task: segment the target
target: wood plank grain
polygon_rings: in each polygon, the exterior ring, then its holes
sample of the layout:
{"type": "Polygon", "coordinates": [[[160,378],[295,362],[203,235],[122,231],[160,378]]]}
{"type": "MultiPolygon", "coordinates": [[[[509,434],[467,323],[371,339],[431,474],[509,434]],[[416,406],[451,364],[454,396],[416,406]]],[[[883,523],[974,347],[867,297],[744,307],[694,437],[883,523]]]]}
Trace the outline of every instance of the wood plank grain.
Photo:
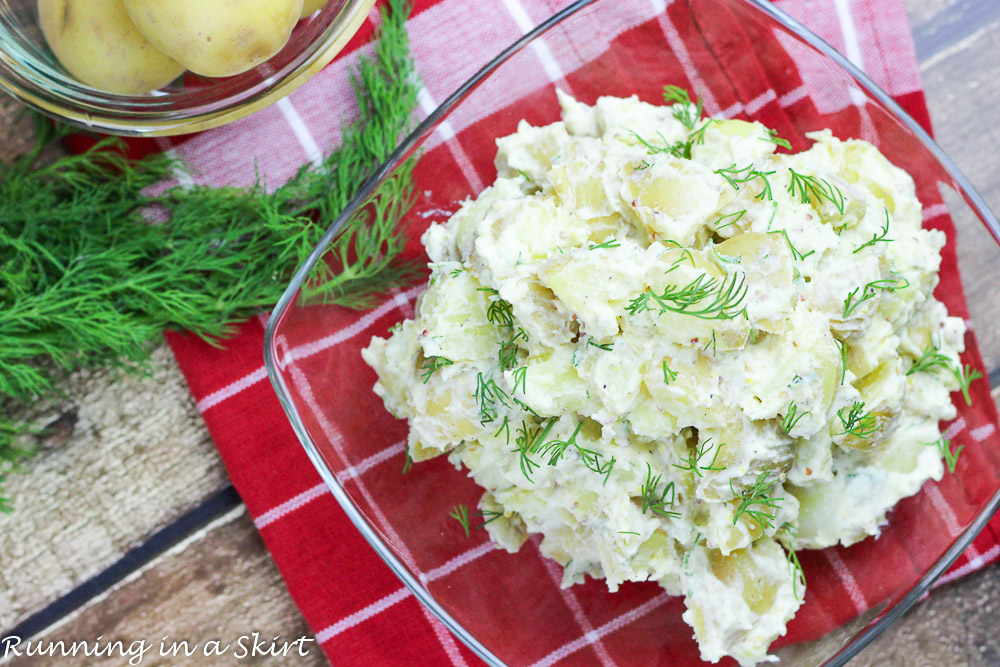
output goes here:
{"type": "MultiPolygon", "coordinates": [[[[199,665],[269,664],[315,666],[327,664],[315,642],[304,643],[308,656],[238,658],[239,638],[256,631],[270,642],[278,635],[281,642],[313,637],[284,588],[281,577],[244,509],[240,507],[173,549],[135,577],[116,588],[35,640],[72,642],[90,640],[123,641],[126,646],[143,639],[154,647],[141,664],[199,665]],[[183,659],[158,657],[159,644],[166,635],[168,647],[175,641],[188,641],[190,647],[201,646],[201,653],[183,659]],[[227,656],[204,658],[205,643],[213,640],[232,645],[227,656]]],[[[117,653],[116,657],[62,658],[21,656],[10,661],[11,667],[58,667],[69,666],[120,667],[128,663],[117,653]]],[[[251,647],[253,638],[244,641],[244,646],[251,647]]]]}
{"type": "Polygon", "coordinates": [[[909,8],[917,53],[920,59],[924,60],[952,47],[1000,16],[1000,4],[993,0],[925,0],[918,3],[909,2],[909,8]]]}
{"type": "Polygon", "coordinates": [[[59,386],[66,398],[46,398],[31,408],[29,416],[46,423],[61,418],[64,431],[44,442],[41,454],[25,463],[23,473],[10,475],[6,489],[15,502],[14,513],[0,518],[0,528],[6,537],[0,541],[0,630],[7,629],[102,570],[155,531],[229,483],[226,474],[169,349],[162,345],[153,354],[148,377],[125,376],[106,370],[79,371],[59,386]]]}
{"type": "MultiPolygon", "coordinates": [[[[922,65],[922,74],[938,142],[966,175],[994,212],[1000,211],[1000,174],[996,168],[1000,152],[1000,126],[996,110],[1000,104],[1000,15],[988,25],[983,26],[960,44],[960,48],[933,58],[922,65]]],[[[992,370],[1000,366],[1000,306],[997,294],[995,271],[1000,262],[1000,250],[978,223],[972,223],[959,238],[960,260],[965,284],[987,368],[992,370]]]]}
{"type": "Polygon", "coordinates": [[[886,630],[873,644],[865,648],[851,664],[860,667],[882,667],[889,665],[904,667],[941,667],[950,666],[977,667],[994,667],[1000,664],[1000,638],[997,631],[996,619],[1000,609],[1000,568],[991,567],[933,591],[929,598],[917,604],[899,621],[886,630]]]}

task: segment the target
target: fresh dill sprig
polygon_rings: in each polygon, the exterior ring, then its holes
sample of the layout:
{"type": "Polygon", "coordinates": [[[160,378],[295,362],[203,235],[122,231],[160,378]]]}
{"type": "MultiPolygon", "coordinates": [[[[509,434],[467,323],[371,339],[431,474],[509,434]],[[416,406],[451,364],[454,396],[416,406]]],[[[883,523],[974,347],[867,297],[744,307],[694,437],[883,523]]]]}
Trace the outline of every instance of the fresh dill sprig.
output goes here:
{"type": "Polygon", "coordinates": [[[453,361],[442,356],[432,356],[426,358],[424,363],[421,367],[423,371],[422,373],[423,383],[427,384],[435,372],[443,367],[453,365],[453,361]]]}
{"type": "Polygon", "coordinates": [[[576,446],[576,439],[578,434],[582,427],[582,421],[579,421],[569,440],[554,440],[546,442],[539,442],[536,447],[534,453],[539,453],[544,457],[548,457],[548,465],[555,466],[564,454],[568,447],[572,445],[576,446]]]}
{"type": "Polygon", "coordinates": [[[482,529],[490,523],[504,516],[504,513],[500,511],[490,510],[484,510],[475,513],[484,519],[480,524],[475,527],[477,529],[482,529]]]}
{"type": "Polygon", "coordinates": [[[668,385],[674,380],[676,380],[677,376],[677,372],[671,369],[668,365],[667,361],[663,359],[662,365],[664,381],[664,385],[668,385]]]}
{"type": "Polygon", "coordinates": [[[799,593],[799,582],[806,583],[804,571],[798,558],[796,552],[792,547],[790,538],[794,536],[795,529],[789,524],[785,522],[775,537],[785,551],[790,575],[793,577],[793,594],[797,600],[801,602],[802,598],[799,593]]]}
{"type": "Polygon", "coordinates": [[[881,429],[878,419],[871,410],[864,412],[865,402],[856,400],[850,408],[842,407],[837,413],[843,428],[841,435],[851,435],[860,439],[869,439],[881,429]],[[848,411],[845,417],[844,410],[848,411]]]}
{"type": "Polygon", "coordinates": [[[481,371],[477,376],[477,384],[474,396],[478,404],[480,421],[483,426],[496,420],[498,416],[498,404],[510,407],[510,398],[506,391],[491,378],[487,379],[481,371]]]}
{"type": "Polygon", "coordinates": [[[499,342],[498,360],[501,371],[511,370],[517,364],[517,355],[520,350],[518,343],[520,341],[527,341],[528,337],[524,329],[519,327],[517,331],[512,334],[510,339],[499,342]]]}
{"type": "Polygon", "coordinates": [[[810,204],[815,197],[817,204],[825,199],[831,203],[842,216],[845,212],[845,198],[841,190],[824,179],[809,175],[801,174],[790,168],[789,172],[791,179],[788,191],[794,199],[797,190],[801,203],[810,204]]]}
{"type": "Polygon", "coordinates": [[[785,139],[780,137],[775,129],[771,128],[767,128],[767,137],[761,137],[761,140],[771,143],[789,150],[792,148],[790,143],[785,139]]]}
{"type": "Polygon", "coordinates": [[[745,489],[741,494],[736,494],[732,487],[732,480],[730,480],[731,489],[737,497],[741,497],[741,502],[734,514],[732,525],[736,525],[741,516],[746,515],[758,525],[762,531],[772,527],[776,515],[770,510],[777,510],[781,508],[779,503],[783,498],[773,496],[773,488],[779,481],[777,477],[769,480],[772,471],[766,470],[758,475],[752,488],[745,489]]]}
{"type": "Polygon", "coordinates": [[[940,353],[938,347],[931,342],[907,372],[906,375],[910,375],[918,372],[931,371],[937,368],[943,368],[951,371],[953,367],[952,360],[946,355],[940,353]]]}
{"type": "Polygon", "coordinates": [[[913,364],[906,374],[910,375],[919,372],[929,372],[939,369],[944,369],[951,373],[959,384],[959,388],[967,405],[971,405],[971,396],[969,392],[971,382],[984,376],[982,372],[967,365],[953,362],[951,358],[944,354],[940,353],[939,349],[932,341],[913,364]]]}
{"type": "Polygon", "coordinates": [[[891,291],[895,291],[909,287],[909,282],[905,277],[901,276],[897,279],[882,279],[869,282],[863,288],[859,287],[851,291],[845,301],[845,306],[843,317],[849,317],[861,304],[875,297],[877,290],[891,291]],[[863,295],[855,301],[855,298],[860,290],[863,295]]]}
{"type": "Polygon", "coordinates": [[[702,350],[708,350],[711,346],[713,356],[715,356],[717,352],[717,343],[716,334],[715,330],[713,330],[710,338],[703,347],[702,350]]]}
{"type": "Polygon", "coordinates": [[[703,112],[703,106],[701,100],[693,101],[688,91],[675,85],[666,85],[663,91],[663,98],[665,102],[672,103],[671,110],[672,115],[690,131],[694,129],[703,112]]]}
{"type": "Polygon", "coordinates": [[[952,453],[950,446],[950,440],[941,437],[936,441],[928,443],[921,443],[927,446],[933,446],[937,448],[943,457],[950,474],[954,474],[956,465],[960,455],[965,445],[960,446],[952,453]]]}
{"type": "Polygon", "coordinates": [[[697,446],[693,455],[690,455],[686,458],[681,458],[683,465],[673,464],[673,467],[686,471],[692,472],[696,476],[700,478],[704,476],[702,471],[711,471],[720,472],[726,469],[723,467],[714,467],[722,448],[727,445],[723,442],[716,447],[710,444],[713,439],[709,438],[701,446],[697,446]],[[703,459],[712,449],[716,449],[711,461],[706,465],[701,465],[703,459]]]}
{"type": "Polygon", "coordinates": [[[588,338],[588,345],[599,349],[605,351],[612,351],[614,346],[614,342],[607,343],[601,344],[594,342],[594,338],[588,338]]]}
{"type": "Polygon", "coordinates": [[[589,250],[603,249],[621,247],[616,238],[612,238],[600,244],[593,244],[589,246],[589,250]]]}
{"type": "Polygon", "coordinates": [[[520,169],[516,169],[515,171],[529,183],[533,183],[534,181],[531,177],[522,170],[520,169]]]}
{"type": "Polygon", "coordinates": [[[791,401],[787,409],[781,425],[786,434],[790,434],[800,420],[807,415],[811,415],[810,410],[802,413],[798,413],[798,407],[794,401],[791,401]]]}
{"type": "Polygon", "coordinates": [[[951,369],[951,372],[959,383],[961,391],[967,406],[971,406],[971,397],[969,393],[969,389],[972,381],[983,377],[983,374],[977,369],[973,369],[968,363],[964,366],[960,365],[951,369]]]}
{"type": "Polygon", "coordinates": [[[510,442],[510,433],[509,418],[506,416],[504,416],[503,421],[498,429],[494,434],[494,437],[499,437],[501,433],[505,433],[505,437],[506,445],[509,446],[510,442]]]}
{"type": "Polygon", "coordinates": [[[456,520],[461,526],[465,534],[466,538],[470,537],[470,524],[468,510],[464,504],[455,505],[448,516],[456,520]]]}
{"type": "Polygon", "coordinates": [[[840,381],[840,384],[843,385],[845,381],[848,362],[847,355],[846,344],[835,337],[834,342],[838,346],[842,364],[842,369],[840,381]]]}
{"type": "Polygon", "coordinates": [[[748,291],[745,281],[745,274],[737,272],[720,282],[706,274],[701,274],[682,288],[672,284],[666,286],[662,294],[657,294],[647,290],[630,301],[627,311],[631,316],[654,308],[649,301],[654,303],[661,314],[669,311],[694,316],[703,319],[734,319],[744,310],[741,305],[748,291]]]}
{"type": "Polygon", "coordinates": [[[526,479],[533,482],[531,475],[540,465],[532,459],[531,455],[538,453],[546,438],[558,419],[554,417],[550,417],[543,427],[529,427],[527,422],[523,421],[517,432],[515,440],[516,447],[514,451],[518,452],[520,468],[526,479]]]}
{"type": "Polygon", "coordinates": [[[734,224],[740,220],[748,211],[745,209],[740,211],[722,216],[715,220],[711,225],[717,231],[734,224]],[[719,224],[724,220],[729,220],[723,224],[719,224]]]}
{"type": "Polygon", "coordinates": [[[676,153],[674,145],[667,141],[662,132],[658,131],[657,134],[663,143],[662,147],[651,143],[640,135],[635,131],[630,129],[624,128],[635,137],[638,142],[647,149],[648,155],[654,155],[664,153],[672,155],[675,157],[682,157],[676,153]]]}
{"type": "Polygon", "coordinates": [[[499,297],[499,293],[496,289],[485,287],[477,290],[487,294],[489,302],[487,308],[486,316],[488,321],[499,327],[512,328],[514,325],[514,320],[512,306],[509,302],[499,297]]]}
{"type": "Polygon", "coordinates": [[[765,190],[769,193],[770,187],[766,177],[776,172],[763,172],[754,168],[753,162],[742,168],[737,168],[735,163],[727,167],[719,169],[714,172],[724,178],[730,186],[739,191],[739,185],[759,178],[763,179],[765,186],[765,190]]]}
{"type": "Polygon", "coordinates": [[[681,518],[681,513],[673,510],[676,500],[676,489],[673,481],[666,483],[661,492],[658,488],[662,480],[662,473],[653,478],[651,465],[647,462],[647,477],[645,483],[641,486],[640,495],[643,515],[651,511],[653,514],[668,518],[681,518]]]}
{"type": "Polygon", "coordinates": [[[793,244],[786,230],[782,229],[782,230],[767,231],[768,234],[779,234],[783,235],[792,254],[794,260],[801,261],[813,254],[816,250],[812,250],[807,253],[803,254],[797,250],[797,249],[793,244]]]}
{"type": "Polygon", "coordinates": [[[522,366],[522,367],[515,369],[512,374],[514,380],[511,393],[515,393],[520,385],[522,393],[526,393],[526,378],[527,366],[522,366]]]}
{"type": "Polygon", "coordinates": [[[854,250],[851,254],[856,254],[865,248],[874,245],[879,242],[888,243],[894,240],[886,238],[889,231],[890,219],[888,210],[886,207],[885,212],[886,221],[880,232],[881,233],[873,234],[872,239],[866,242],[854,250]]]}
{"type": "Polygon", "coordinates": [[[402,474],[406,474],[412,469],[413,463],[412,457],[408,447],[407,447],[405,451],[405,459],[402,471],[402,474]]]}
{"type": "MultiPolygon", "coordinates": [[[[341,142],[319,166],[306,165],[275,190],[260,182],[249,188],[196,186],[158,191],[151,186],[170,180],[176,161],[160,154],[136,160],[124,157],[120,140],[104,139],[84,153],[50,159],[49,147],[71,130],[42,118],[37,126],[35,147],[9,165],[0,165],[0,402],[0,415],[52,391],[54,378],[79,367],[109,365],[128,370],[140,370],[162,330],[186,330],[214,343],[236,332],[235,323],[273,307],[291,278],[375,167],[387,158],[410,125],[418,88],[405,27],[410,5],[401,0],[393,0],[385,9],[372,55],[362,56],[352,78],[359,109],[357,120],[346,125],[341,142]],[[163,219],[151,225],[144,212],[157,211],[163,219]]],[[[302,291],[304,297],[354,308],[371,307],[381,294],[418,276],[416,265],[402,256],[405,239],[398,223],[413,200],[409,161],[375,194],[367,206],[344,226],[302,291]]],[[[0,460],[19,461],[30,449],[20,444],[25,430],[0,416],[0,460]]],[[[10,507],[0,499],[0,511],[10,507]]]]}

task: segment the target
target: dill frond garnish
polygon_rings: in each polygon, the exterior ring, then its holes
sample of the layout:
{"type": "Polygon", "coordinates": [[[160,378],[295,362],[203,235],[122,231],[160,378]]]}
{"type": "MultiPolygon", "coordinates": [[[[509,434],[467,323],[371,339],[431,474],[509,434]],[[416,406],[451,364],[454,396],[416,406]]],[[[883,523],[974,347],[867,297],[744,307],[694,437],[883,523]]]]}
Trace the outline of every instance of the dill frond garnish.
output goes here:
{"type": "Polygon", "coordinates": [[[956,465],[960,455],[965,445],[960,446],[952,453],[950,446],[950,440],[946,439],[942,437],[936,441],[929,443],[922,443],[927,446],[933,446],[937,448],[943,457],[950,474],[954,474],[956,465]]]}
{"type": "MultiPolygon", "coordinates": [[[[176,161],[162,154],[135,160],[123,156],[120,141],[106,138],[84,153],[51,159],[47,149],[71,130],[42,118],[37,126],[35,147],[11,164],[0,168],[0,413],[0,460],[20,461],[31,450],[19,444],[25,431],[7,417],[15,404],[24,404],[52,391],[54,378],[79,367],[107,365],[139,371],[163,330],[186,330],[214,343],[236,332],[233,324],[273,307],[293,275],[376,166],[387,158],[410,124],[418,89],[405,26],[409,4],[394,0],[385,8],[373,54],[361,57],[352,78],[359,109],[357,120],[345,126],[341,142],[319,166],[305,165],[280,187],[177,187],[158,194],[153,186],[170,178],[176,161]],[[144,212],[161,211],[164,220],[150,225],[144,212]]],[[[365,209],[346,224],[329,249],[330,262],[320,261],[302,293],[305,297],[354,308],[370,307],[384,292],[418,277],[416,265],[402,256],[405,239],[398,223],[412,201],[411,162],[404,166],[374,196],[365,209]]]]}
{"type": "Polygon", "coordinates": [[[602,243],[590,245],[588,249],[592,250],[610,248],[621,247],[616,238],[612,238],[602,243]]]}
{"type": "Polygon", "coordinates": [[[720,282],[703,273],[684,286],[667,285],[662,294],[645,291],[630,301],[627,311],[631,316],[654,308],[653,302],[661,314],[669,311],[694,316],[703,319],[734,319],[744,310],[741,305],[747,294],[748,289],[745,283],[745,274],[738,271],[720,282]]]}
{"type": "Polygon", "coordinates": [[[785,139],[778,136],[777,130],[771,128],[767,128],[768,137],[761,137],[761,140],[771,143],[789,150],[792,148],[790,143],[785,139]]]}
{"type": "Polygon", "coordinates": [[[467,538],[470,537],[470,526],[468,510],[464,504],[455,505],[448,516],[456,520],[461,526],[467,538]]]}
{"type": "Polygon", "coordinates": [[[520,341],[527,341],[528,337],[524,329],[519,327],[517,331],[511,335],[511,338],[506,341],[499,342],[498,360],[501,371],[511,370],[517,364],[517,355],[520,350],[518,343],[520,341]]]}
{"type": "Polygon", "coordinates": [[[983,377],[983,374],[977,369],[973,369],[968,363],[964,367],[960,365],[951,369],[951,372],[959,383],[961,391],[967,406],[971,406],[971,397],[969,393],[969,389],[972,381],[983,377]]]}
{"type": "Polygon", "coordinates": [[[576,446],[576,439],[578,434],[582,427],[582,421],[580,421],[569,439],[564,441],[558,440],[554,440],[538,444],[536,451],[544,457],[549,457],[548,463],[551,467],[556,465],[570,445],[576,446]]]}
{"type": "Polygon", "coordinates": [[[532,482],[531,474],[540,465],[530,458],[532,454],[537,454],[549,433],[559,418],[550,417],[543,427],[529,427],[527,422],[523,421],[517,432],[515,439],[516,448],[513,450],[519,454],[519,462],[520,468],[526,479],[532,482]]]}
{"type": "Polygon", "coordinates": [[[496,420],[498,416],[498,404],[510,407],[510,398],[506,391],[497,384],[492,378],[487,379],[481,371],[477,376],[477,385],[474,395],[479,407],[480,424],[485,425],[496,420]]]}
{"type": "Polygon", "coordinates": [[[942,368],[950,371],[953,368],[951,359],[946,355],[940,353],[938,347],[931,343],[925,349],[917,360],[913,364],[906,374],[910,375],[918,372],[931,371],[937,368],[942,368]]]}
{"type": "Polygon", "coordinates": [[[693,101],[688,91],[675,85],[666,85],[663,91],[663,98],[665,102],[672,103],[671,110],[672,115],[690,131],[694,129],[703,112],[703,106],[701,100],[693,101]]]}
{"type": "Polygon", "coordinates": [[[588,338],[588,345],[600,349],[604,351],[612,351],[614,346],[614,342],[601,344],[594,342],[594,338],[588,338]]]}
{"type": "Polygon", "coordinates": [[[789,172],[791,179],[788,191],[792,197],[796,197],[796,191],[801,202],[807,204],[812,203],[813,199],[818,203],[825,199],[831,203],[842,216],[845,212],[845,198],[840,189],[823,179],[811,175],[801,174],[790,168],[789,172]]]}
{"type": "Polygon", "coordinates": [[[668,518],[681,518],[681,513],[673,510],[676,500],[676,492],[674,482],[667,482],[661,492],[658,488],[662,480],[662,473],[653,478],[651,465],[647,462],[647,477],[645,483],[641,486],[640,495],[643,515],[651,511],[653,514],[668,518]]]}
{"type": "Polygon", "coordinates": [[[737,497],[741,498],[741,502],[734,514],[732,525],[736,525],[741,516],[746,515],[758,525],[762,531],[772,527],[776,515],[770,510],[777,510],[781,508],[779,503],[783,498],[773,496],[773,487],[778,483],[778,477],[769,480],[772,471],[766,470],[758,475],[752,488],[745,489],[741,494],[736,494],[732,486],[732,480],[730,480],[731,489],[737,497]]]}
{"type": "Polygon", "coordinates": [[[813,254],[816,250],[812,250],[804,254],[800,253],[793,244],[786,230],[782,229],[782,230],[767,231],[768,234],[779,234],[783,235],[792,254],[794,260],[801,261],[813,254]]]}
{"type": "Polygon", "coordinates": [[[514,370],[512,375],[514,380],[512,389],[512,393],[516,392],[520,385],[522,393],[526,393],[526,377],[527,367],[523,366],[514,370]]]}
{"type": "Polygon", "coordinates": [[[734,224],[740,220],[748,211],[745,209],[740,211],[722,216],[715,220],[711,225],[717,231],[734,224]],[[723,220],[728,220],[724,224],[720,224],[723,220]]]}
{"type": "Polygon", "coordinates": [[[782,427],[786,434],[790,434],[800,420],[807,415],[811,415],[810,410],[802,413],[798,413],[798,407],[794,401],[791,401],[786,411],[786,413],[782,421],[782,427]]]}
{"type": "Polygon", "coordinates": [[[677,372],[670,369],[668,365],[666,360],[663,360],[662,365],[664,381],[664,385],[669,385],[671,381],[675,380],[677,377],[677,372]]]}
{"type": "Polygon", "coordinates": [[[509,420],[507,416],[505,416],[501,425],[498,429],[493,435],[498,438],[501,433],[505,433],[505,437],[506,445],[509,446],[510,442],[510,431],[509,420]]]}
{"type": "Polygon", "coordinates": [[[860,439],[869,439],[882,429],[878,419],[872,411],[864,412],[865,402],[856,400],[850,408],[844,407],[838,410],[837,414],[842,424],[843,431],[841,435],[851,435],[860,439]],[[847,409],[847,416],[843,414],[847,409]]]}
{"type": "Polygon", "coordinates": [[[845,381],[848,362],[847,359],[847,355],[846,344],[835,337],[834,342],[838,346],[841,359],[842,367],[840,382],[841,386],[845,381]]]}
{"type": "Polygon", "coordinates": [[[486,316],[489,322],[499,327],[506,328],[512,328],[514,325],[514,320],[512,306],[509,302],[499,297],[499,292],[492,288],[484,287],[477,290],[487,294],[488,302],[486,316]]]}
{"type": "Polygon", "coordinates": [[[713,471],[720,472],[726,469],[723,467],[714,467],[722,447],[727,446],[723,442],[717,447],[711,444],[711,437],[700,446],[696,448],[694,454],[680,460],[685,465],[673,464],[673,467],[686,471],[692,472],[697,477],[703,477],[703,471],[713,471]],[[701,465],[702,460],[712,449],[716,449],[711,461],[706,465],[701,465]]]}
{"type": "Polygon", "coordinates": [[[909,375],[919,372],[930,372],[939,369],[944,369],[953,375],[959,384],[959,388],[967,405],[971,405],[971,396],[969,392],[971,382],[984,376],[982,372],[967,365],[953,362],[950,357],[941,353],[936,345],[931,342],[905,374],[909,375]]]}
{"type": "Polygon", "coordinates": [[[424,363],[421,367],[423,371],[422,373],[423,383],[427,384],[436,371],[443,367],[453,365],[453,361],[441,356],[432,356],[426,358],[424,363]]]}
{"type": "Polygon", "coordinates": [[[843,317],[849,317],[861,304],[875,297],[877,290],[891,291],[895,291],[909,287],[909,282],[905,277],[901,276],[897,279],[890,278],[872,281],[868,283],[863,287],[856,288],[850,292],[845,300],[845,306],[843,317]],[[854,300],[860,290],[862,295],[854,300]]]}
{"type": "Polygon", "coordinates": [[[482,529],[490,523],[504,516],[503,512],[492,510],[484,510],[475,513],[484,519],[480,524],[475,527],[477,529],[482,529]]]}
{"type": "Polygon", "coordinates": [[[795,529],[791,524],[785,523],[776,535],[776,539],[785,551],[790,575],[793,577],[793,594],[797,600],[801,602],[802,598],[799,593],[799,585],[800,579],[804,586],[806,582],[804,572],[795,550],[791,547],[791,539],[795,534],[795,529]]]}
{"type": "Polygon", "coordinates": [[[894,240],[886,238],[889,230],[890,220],[888,209],[884,209],[885,211],[886,220],[884,225],[881,230],[881,233],[873,234],[872,239],[866,242],[854,250],[851,254],[856,254],[865,248],[874,245],[879,242],[888,243],[894,240]]]}

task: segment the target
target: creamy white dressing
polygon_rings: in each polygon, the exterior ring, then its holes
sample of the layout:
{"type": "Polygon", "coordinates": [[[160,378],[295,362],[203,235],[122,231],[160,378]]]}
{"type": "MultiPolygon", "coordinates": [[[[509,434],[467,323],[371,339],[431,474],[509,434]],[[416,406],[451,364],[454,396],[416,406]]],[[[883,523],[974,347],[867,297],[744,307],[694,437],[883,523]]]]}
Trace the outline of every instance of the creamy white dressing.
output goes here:
{"type": "Polygon", "coordinates": [[[405,321],[388,340],[376,337],[362,355],[379,375],[375,389],[393,414],[410,422],[408,452],[416,462],[446,453],[485,489],[479,509],[497,518],[486,526],[494,542],[514,552],[531,533],[542,534],[541,551],[564,566],[564,586],[600,576],[613,592],[624,581],[654,580],[686,600],[685,620],[692,625],[705,661],[733,655],[743,666],[773,659],[766,651],[799,606],[805,583],[788,564],[785,549],[821,548],[877,535],[890,507],[944,472],[937,441],[939,420],[955,417],[948,395],[958,384],[947,372],[906,373],[930,344],[954,364],[963,348],[964,325],[933,298],[944,234],[923,229],[912,179],[864,141],[839,141],[828,131],[813,133],[814,146],[796,155],[779,154],[767,128],[757,122],[700,120],[688,129],[668,107],[606,96],[591,107],[560,94],[564,120],[539,129],[522,122],[516,133],[498,140],[497,181],[442,224],[432,225],[423,238],[433,273],[414,320],[405,321]],[[695,130],[689,159],[669,145],[687,141],[695,130]]]}

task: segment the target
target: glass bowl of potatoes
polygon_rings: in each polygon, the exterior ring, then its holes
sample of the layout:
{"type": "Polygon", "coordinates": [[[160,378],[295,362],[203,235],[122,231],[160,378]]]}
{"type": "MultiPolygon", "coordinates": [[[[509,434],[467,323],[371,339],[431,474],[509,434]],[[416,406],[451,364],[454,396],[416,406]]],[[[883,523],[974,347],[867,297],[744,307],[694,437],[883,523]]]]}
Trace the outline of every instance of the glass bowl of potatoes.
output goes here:
{"type": "MultiPolygon", "coordinates": [[[[788,665],[842,665],[921,597],[961,555],[959,576],[995,551],[987,536],[974,541],[1000,503],[1000,437],[990,386],[1000,362],[995,280],[982,268],[1000,263],[1000,225],[965,177],[898,102],[823,41],[766,0],[593,0],[574,3],[515,43],[466,82],[412,132],[336,220],[274,308],[265,334],[265,360],[270,379],[307,454],[346,514],[401,581],[378,602],[340,597],[345,619],[320,633],[327,641],[351,641],[398,619],[396,602],[412,594],[489,665],[750,665],[775,658],[788,665]],[[403,254],[429,269],[416,281],[394,286],[362,312],[318,299],[348,252],[343,243],[367,221],[376,229],[401,229],[403,254]],[[777,300],[798,317],[829,317],[807,333],[793,319],[779,325],[760,314],[777,300]],[[782,275],[802,290],[789,294],[754,262],[785,262],[782,275]],[[906,250],[909,238],[935,239],[934,258],[906,250]],[[920,318],[945,309],[954,335],[920,318]],[[380,621],[350,629],[374,608],[380,621]],[[933,398],[919,386],[946,382],[933,398]],[[937,274],[924,280],[917,261],[937,274]]],[[[384,660],[406,663],[406,642],[389,643],[384,660]]]]}
{"type": "Polygon", "coordinates": [[[376,0],[256,0],[238,3],[209,0],[162,2],[155,0],[5,0],[0,3],[0,87],[29,106],[78,127],[113,134],[136,136],[160,136],[200,131],[236,120],[289,94],[329,63],[361,26],[376,0]]]}

